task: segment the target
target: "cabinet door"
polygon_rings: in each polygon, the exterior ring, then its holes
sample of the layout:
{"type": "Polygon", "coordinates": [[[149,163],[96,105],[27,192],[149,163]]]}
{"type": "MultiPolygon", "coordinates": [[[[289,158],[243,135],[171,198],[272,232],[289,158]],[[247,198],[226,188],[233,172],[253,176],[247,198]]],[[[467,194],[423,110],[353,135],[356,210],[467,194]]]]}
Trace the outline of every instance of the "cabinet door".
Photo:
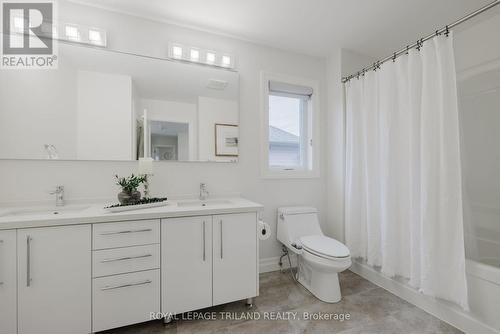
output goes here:
{"type": "Polygon", "coordinates": [[[85,334],[91,332],[91,229],[90,225],[41,228],[23,229],[17,231],[18,263],[18,334],[85,334]]]}
{"type": "Polygon", "coordinates": [[[195,217],[164,219],[161,224],[162,272],[162,312],[172,313],[176,314],[199,309],[213,305],[212,304],[212,217],[195,217]]]}
{"type": "Polygon", "coordinates": [[[232,214],[213,216],[213,239],[214,243],[213,254],[213,301],[215,305],[257,296],[257,220],[256,213],[243,213],[241,214],[232,214]]]}
{"type": "Polygon", "coordinates": [[[13,334],[17,333],[17,293],[16,244],[16,230],[10,230],[8,231],[0,231],[0,333],[5,334],[13,334]]]}

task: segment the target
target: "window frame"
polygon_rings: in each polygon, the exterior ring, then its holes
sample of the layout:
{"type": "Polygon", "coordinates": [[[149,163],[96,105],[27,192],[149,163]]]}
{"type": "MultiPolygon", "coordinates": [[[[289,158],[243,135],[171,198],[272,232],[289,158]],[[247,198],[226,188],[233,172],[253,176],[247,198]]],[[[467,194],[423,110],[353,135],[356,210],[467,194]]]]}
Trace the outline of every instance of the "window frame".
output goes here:
{"type": "Polygon", "coordinates": [[[261,178],[316,178],[320,177],[320,140],[320,130],[319,121],[320,117],[319,94],[319,83],[315,80],[262,71],[261,74],[261,135],[261,178]],[[311,98],[307,100],[307,124],[300,124],[307,127],[307,138],[306,143],[309,147],[305,151],[306,158],[303,162],[304,168],[291,169],[287,167],[271,167],[269,164],[269,95],[280,95],[278,94],[272,94],[269,89],[269,81],[275,81],[288,84],[310,87],[314,90],[311,98]]]}

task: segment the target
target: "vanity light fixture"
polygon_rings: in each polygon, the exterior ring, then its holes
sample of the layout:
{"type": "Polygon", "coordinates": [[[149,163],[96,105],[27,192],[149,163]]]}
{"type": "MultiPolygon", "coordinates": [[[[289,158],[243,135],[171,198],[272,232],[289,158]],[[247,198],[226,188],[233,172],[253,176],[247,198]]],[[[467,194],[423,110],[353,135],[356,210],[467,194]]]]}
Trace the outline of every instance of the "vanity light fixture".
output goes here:
{"type": "Polygon", "coordinates": [[[44,35],[48,35],[50,33],[51,29],[55,29],[56,27],[52,24],[48,22],[43,22],[41,25],[41,30],[44,35]]]}
{"type": "Polygon", "coordinates": [[[23,32],[24,30],[24,21],[23,17],[19,16],[14,16],[13,19],[13,27],[15,32],[23,32]]]}
{"type": "Polygon", "coordinates": [[[232,63],[232,57],[228,55],[223,55],[222,58],[221,62],[221,66],[226,67],[231,67],[232,63]]]}
{"type": "Polygon", "coordinates": [[[70,41],[75,43],[86,44],[102,47],[106,47],[107,43],[107,38],[106,31],[102,29],[73,24],[53,24],[53,37],[60,40],[65,40],[70,41]],[[62,32],[58,35],[57,31],[61,31],[62,32]]]}
{"type": "MultiPolygon", "coordinates": [[[[107,46],[107,39],[106,30],[69,23],[43,21],[40,28],[42,34],[47,38],[52,37],[53,39],[74,42],[72,43],[88,44],[96,46],[105,47],[107,46]],[[49,35],[52,29],[52,36],[49,35]]],[[[18,15],[14,15],[11,20],[11,31],[18,35],[25,35],[24,28],[25,20],[21,13],[18,15]]],[[[34,33],[29,32],[30,35],[34,33]]]]}
{"type": "Polygon", "coordinates": [[[199,49],[193,48],[191,48],[190,53],[190,60],[194,62],[198,62],[200,59],[200,53],[199,49]]]}
{"type": "Polygon", "coordinates": [[[204,64],[216,67],[231,68],[235,68],[234,56],[226,53],[217,53],[216,51],[208,50],[204,50],[197,47],[184,47],[180,44],[176,43],[170,43],[169,48],[169,56],[171,59],[180,60],[187,62],[191,62],[195,63],[204,64]]]}
{"type": "Polygon", "coordinates": [[[183,50],[182,46],[178,45],[172,45],[171,52],[172,52],[171,56],[176,59],[182,59],[183,57],[183,50]]]}
{"type": "Polygon", "coordinates": [[[52,36],[54,39],[58,39],[58,28],[57,26],[53,26],[52,32],[52,36]]]}
{"type": "Polygon", "coordinates": [[[211,51],[207,51],[206,54],[206,63],[211,65],[215,64],[216,58],[216,53],[211,51]]]}
{"type": "Polygon", "coordinates": [[[74,41],[79,41],[80,39],[80,33],[78,29],[78,27],[71,25],[66,25],[65,28],[65,36],[67,40],[74,41]]]}
{"type": "Polygon", "coordinates": [[[100,45],[105,45],[105,41],[103,31],[102,31],[98,29],[90,28],[88,31],[88,37],[89,41],[91,44],[100,45]]]}

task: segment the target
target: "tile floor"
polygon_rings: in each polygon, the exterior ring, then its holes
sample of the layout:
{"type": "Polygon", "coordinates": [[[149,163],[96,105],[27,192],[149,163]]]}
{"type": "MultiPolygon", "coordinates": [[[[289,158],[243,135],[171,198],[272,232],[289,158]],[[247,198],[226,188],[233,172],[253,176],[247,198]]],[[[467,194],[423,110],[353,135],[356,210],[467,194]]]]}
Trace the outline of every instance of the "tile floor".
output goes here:
{"type": "Polygon", "coordinates": [[[344,334],[361,333],[405,334],[416,333],[463,333],[458,330],[355,274],[347,270],[340,275],[343,300],[336,304],[329,304],[319,301],[306,290],[294,282],[288,273],[275,272],[262,274],[260,278],[260,295],[256,300],[253,309],[248,309],[242,301],[206,309],[199,312],[214,312],[217,316],[215,320],[197,320],[183,319],[177,320],[166,326],[160,321],[155,321],[108,331],[107,334],[177,334],[239,333],[243,334],[306,333],[340,333],[344,334]],[[329,320],[319,319],[304,319],[305,316],[315,314],[334,318],[329,320]],[[221,319],[225,312],[240,317],[237,319],[221,319]],[[341,321],[338,317],[348,315],[351,319],[341,321]],[[281,316],[290,318],[274,320],[268,318],[281,316]]]}

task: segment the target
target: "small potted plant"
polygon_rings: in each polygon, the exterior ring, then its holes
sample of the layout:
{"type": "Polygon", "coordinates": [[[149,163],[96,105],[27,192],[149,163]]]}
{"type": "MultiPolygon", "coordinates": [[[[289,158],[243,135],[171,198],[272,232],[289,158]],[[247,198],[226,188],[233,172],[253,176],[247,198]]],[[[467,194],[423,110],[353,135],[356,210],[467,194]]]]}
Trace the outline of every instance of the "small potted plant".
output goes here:
{"type": "Polygon", "coordinates": [[[116,174],[115,176],[117,180],[117,185],[121,186],[122,190],[118,195],[118,199],[121,204],[133,204],[138,202],[141,198],[141,193],[137,189],[140,185],[140,184],[145,182],[145,176],[137,176],[133,174],[128,177],[120,177],[116,174]]]}

